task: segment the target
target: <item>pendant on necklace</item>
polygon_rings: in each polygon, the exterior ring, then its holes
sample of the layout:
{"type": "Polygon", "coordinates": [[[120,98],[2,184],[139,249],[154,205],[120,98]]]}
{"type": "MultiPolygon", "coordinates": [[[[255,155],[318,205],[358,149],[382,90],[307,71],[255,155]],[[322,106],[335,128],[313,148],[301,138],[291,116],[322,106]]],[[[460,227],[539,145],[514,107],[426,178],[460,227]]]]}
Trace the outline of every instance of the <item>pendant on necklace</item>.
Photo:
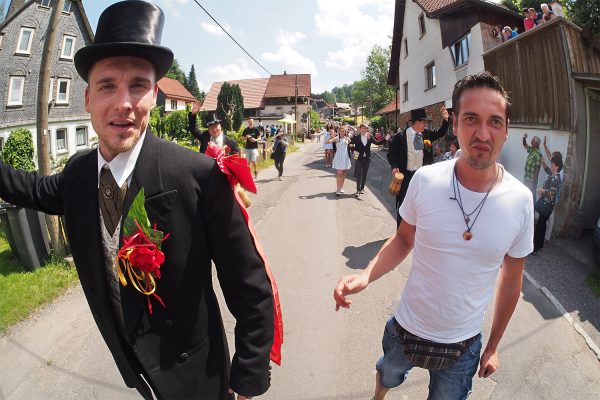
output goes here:
{"type": "Polygon", "coordinates": [[[465,214],[464,219],[466,224],[469,224],[470,223],[470,219],[468,215],[467,217],[465,214]]]}
{"type": "Polygon", "coordinates": [[[473,235],[472,234],[470,231],[471,230],[467,230],[465,231],[464,231],[463,235],[463,239],[469,241],[467,240],[471,240],[473,235]]]}

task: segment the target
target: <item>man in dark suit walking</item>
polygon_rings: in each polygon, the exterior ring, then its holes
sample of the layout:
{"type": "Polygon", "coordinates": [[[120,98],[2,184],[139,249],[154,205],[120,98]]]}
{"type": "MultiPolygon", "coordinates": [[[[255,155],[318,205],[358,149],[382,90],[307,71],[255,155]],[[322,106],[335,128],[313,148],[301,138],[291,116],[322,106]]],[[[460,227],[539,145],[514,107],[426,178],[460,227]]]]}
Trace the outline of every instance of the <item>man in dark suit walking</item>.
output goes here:
{"type": "Polygon", "coordinates": [[[370,157],[371,155],[370,150],[371,144],[381,145],[384,141],[378,141],[369,134],[367,124],[361,123],[358,128],[359,134],[352,137],[349,147],[358,153],[355,165],[355,171],[357,190],[353,197],[359,198],[360,194],[364,194],[364,189],[366,182],[367,174],[370,164],[370,157]]]}
{"type": "Polygon", "coordinates": [[[444,106],[441,110],[443,122],[439,129],[435,130],[426,129],[427,117],[424,109],[419,109],[411,110],[411,126],[395,135],[390,145],[387,157],[392,169],[392,176],[399,171],[404,175],[400,191],[396,197],[397,226],[399,226],[402,219],[399,213],[399,208],[403,201],[412,178],[416,170],[424,165],[432,164],[433,160],[433,152],[426,153],[424,141],[428,140],[431,144],[436,140],[442,137],[447,133],[449,125],[448,121],[449,115],[444,106]]]}
{"type": "Polygon", "coordinates": [[[198,139],[200,143],[200,152],[205,153],[209,143],[212,142],[223,149],[226,145],[229,149],[229,154],[240,154],[239,146],[236,140],[223,133],[221,128],[220,121],[213,116],[206,122],[207,130],[205,131],[200,131],[197,127],[196,120],[198,112],[200,108],[196,102],[192,107],[191,111],[188,114],[188,128],[192,135],[198,139]]]}
{"type": "Polygon", "coordinates": [[[269,357],[274,339],[276,297],[266,262],[247,222],[245,211],[235,199],[230,183],[213,159],[157,138],[148,127],[149,115],[157,96],[157,80],[167,72],[173,60],[173,52],[159,43],[165,14],[157,7],[144,1],[128,0],[111,5],[101,14],[93,44],[79,50],[75,57],[76,69],[88,84],[85,94],[85,104],[99,139],[98,149],[74,155],[61,173],[49,177],[17,170],[0,163],[0,196],[12,203],[52,214],[64,214],[66,229],[81,284],[94,319],[127,386],[134,388],[147,399],[230,399],[236,391],[239,400],[262,394],[270,387],[269,357]],[[153,298],[135,289],[133,282],[120,284],[113,263],[123,239],[122,227],[136,195],[143,189],[145,194],[145,207],[150,224],[169,236],[162,244],[164,259],[153,298]],[[220,311],[213,286],[211,261],[215,264],[219,281],[229,309],[236,319],[235,352],[231,363],[220,311]]]}

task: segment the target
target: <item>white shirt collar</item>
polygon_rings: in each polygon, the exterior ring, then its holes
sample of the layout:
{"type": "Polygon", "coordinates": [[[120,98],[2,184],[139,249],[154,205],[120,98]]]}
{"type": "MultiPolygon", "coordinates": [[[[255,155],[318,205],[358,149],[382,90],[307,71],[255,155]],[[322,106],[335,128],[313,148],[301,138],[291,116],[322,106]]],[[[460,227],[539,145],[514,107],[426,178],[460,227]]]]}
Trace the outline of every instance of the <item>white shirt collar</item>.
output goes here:
{"type": "Polygon", "coordinates": [[[138,141],[132,149],[126,152],[118,154],[112,161],[108,162],[103,158],[99,150],[97,150],[98,158],[98,188],[99,186],[99,178],[102,167],[106,164],[108,164],[113,176],[119,187],[121,187],[126,180],[130,184],[130,176],[131,176],[137,161],[145,136],[145,131],[140,137],[138,141]]]}

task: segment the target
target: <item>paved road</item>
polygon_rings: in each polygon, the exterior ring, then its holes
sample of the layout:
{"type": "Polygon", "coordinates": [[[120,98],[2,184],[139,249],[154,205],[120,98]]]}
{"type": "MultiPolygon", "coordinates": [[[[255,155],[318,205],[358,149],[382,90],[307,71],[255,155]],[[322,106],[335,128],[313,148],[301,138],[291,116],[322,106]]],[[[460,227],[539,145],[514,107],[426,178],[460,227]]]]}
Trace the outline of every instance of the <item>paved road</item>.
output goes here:
{"type": "MultiPolygon", "coordinates": [[[[410,258],[354,299],[352,310],[335,313],[332,298],[332,290],[339,276],[364,267],[395,228],[391,197],[385,193],[388,177],[388,166],[378,157],[373,158],[367,193],[358,200],[349,195],[335,199],[335,180],[332,171],[323,168],[319,143],[303,145],[302,151],[289,155],[285,163],[284,181],[275,180],[275,170],[266,170],[258,176],[259,195],[253,197],[250,211],[279,284],[285,325],[285,340],[282,367],[273,367],[272,388],[262,398],[271,400],[366,399],[372,395],[374,364],[381,352],[380,340],[383,327],[406,282],[410,264],[410,258]]],[[[22,324],[0,339],[0,400],[62,399],[137,399],[136,393],[125,387],[94,325],[80,288],[77,287],[38,315],[22,324]]],[[[600,364],[583,339],[540,291],[526,280],[519,304],[500,348],[502,368],[490,379],[476,379],[472,399],[593,399],[600,393],[600,364]]],[[[415,370],[403,387],[390,393],[389,399],[425,399],[427,390],[427,373],[415,370]]],[[[233,319],[227,313],[224,318],[229,336],[233,330],[233,319]]],[[[353,193],[354,183],[350,181],[345,185],[346,193],[353,193]]]]}

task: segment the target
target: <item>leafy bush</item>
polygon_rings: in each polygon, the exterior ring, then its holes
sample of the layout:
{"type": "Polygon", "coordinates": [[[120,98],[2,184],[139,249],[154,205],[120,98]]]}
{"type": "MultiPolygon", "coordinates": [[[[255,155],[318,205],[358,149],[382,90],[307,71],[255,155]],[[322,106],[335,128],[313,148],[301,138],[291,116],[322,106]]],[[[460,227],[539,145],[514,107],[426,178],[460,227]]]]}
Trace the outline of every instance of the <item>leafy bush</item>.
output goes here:
{"type": "Polygon", "coordinates": [[[382,127],[385,129],[387,129],[386,119],[384,117],[380,116],[375,116],[371,118],[370,122],[370,126],[374,129],[378,129],[382,127]]]}
{"type": "Polygon", "coordinates": [[[192,136],[188,130],[188,122],[187,111],[183,110],[179,111],[174,111],[170,113],[163,118],[163,123],[165,138],[169,138],[179,140],[188,141],[192,140],[192,136]]]}
{"type": "Polygon", "coordinates": [[[31,172],[37,169],[34,162],[34,147],[31,130],[26,129],[17,129],[12,131],[5,145],[2,155],[3,162],[12,166],[15,168],[31,172]]]}

